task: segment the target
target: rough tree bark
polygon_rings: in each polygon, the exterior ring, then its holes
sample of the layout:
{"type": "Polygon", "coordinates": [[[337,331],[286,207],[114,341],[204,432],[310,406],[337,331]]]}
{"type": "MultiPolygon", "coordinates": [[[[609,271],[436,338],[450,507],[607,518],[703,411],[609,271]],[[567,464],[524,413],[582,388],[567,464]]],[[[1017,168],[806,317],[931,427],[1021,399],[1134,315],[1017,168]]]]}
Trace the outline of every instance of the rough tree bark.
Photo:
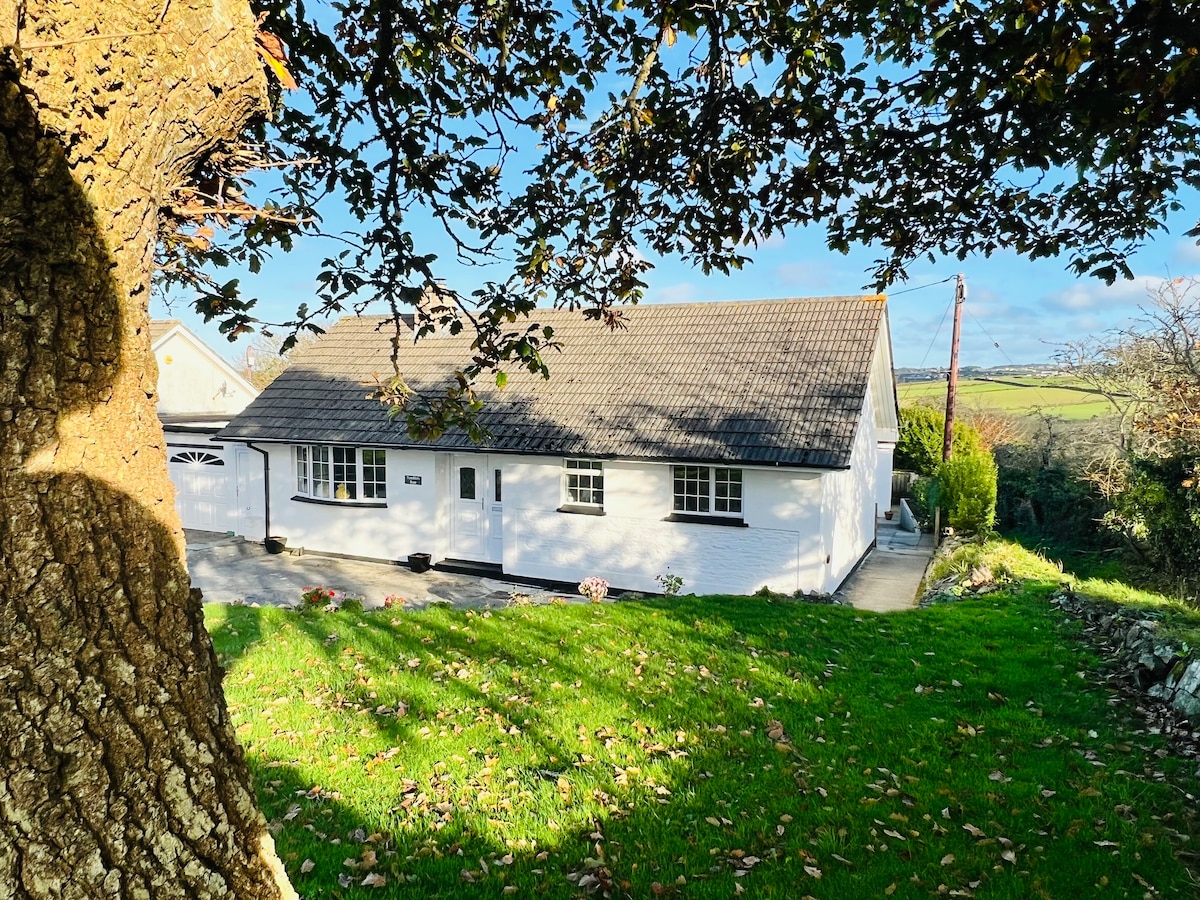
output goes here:
{"type": "Polygon", "coordinates": [[[238,133],[263,108],[265,82],[253,46],[254,24],[247,0],[0,0],[0,428],[0,897],[294,898],[255,803],[250,778],[227,714],[211,642],[203,627],[199,596],[190,591],[155,404],[156,373],[148,331],[149,279],[161,205],[170,186],[188,178],[203,155],[238,133]]]}

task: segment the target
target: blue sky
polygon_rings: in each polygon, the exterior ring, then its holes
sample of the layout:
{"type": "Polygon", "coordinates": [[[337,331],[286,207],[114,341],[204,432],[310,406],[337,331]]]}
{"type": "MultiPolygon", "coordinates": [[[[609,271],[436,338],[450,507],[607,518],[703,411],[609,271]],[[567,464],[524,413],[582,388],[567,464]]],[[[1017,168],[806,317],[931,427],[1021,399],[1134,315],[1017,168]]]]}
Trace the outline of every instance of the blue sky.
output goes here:
{"type": "MultiPolygon", "coordinates": [[[[1200,219],[1200,193],[1190,191],[1182,196],[1186,209],[1173,215],[1167,226],[1131,260],[1136,279],[1108,286],[1097,279],[1080,279],[1066,270],[1064,260],[1026,260],[1013,253],[1001,252],[990,257],[912,264],[907,283],[894,285],[888,293],[895,363],[901,367],[946,365],[949,353],[950,321],[938,328],[953,298],[953,275],[962,271],[969,285],[960,361],[965,365],[993,365],[1049,361],[1062,343],[1120,327],[1139,312],[1161,279],[1200,276],[1200,247],[1184,233],[1200,219]]],[[[853,294],[863,292],[876,254],[866,247],[844,256],[826,250],[822,228],[813,227],[774,237],[752,253],[754,264],[729,276],[709,276],[671,260],[660,260],[648,277],[649,288],[645,302],[685,302],[853,294]]],[[[219,273],[220,280],[241,276],[245,293],[260,298],[258,313],[264,320],[290,319],[299,303],[313,303],[319,261],[342,247],[312,239],[299,240],[294,251],[269,263],[260,274],[219,273]]],[[[453,288],[467,294],[488,278],[503,280],[506,273],[455,264],[450,242],[430,237],[431,226],[411,225],[416,235],[442,257],[433,269],[453,288]]],[[[205,326],[182,302],[169,309],[156,299],[150,312],[157,317],[175,316],[183,319],[219,352],[231,359],[242,358],[251,337],[232,345],[220,335],[215,325],[205,326]]],[[[346,210],[324,209],[326,231],[353,230],[355,223],[346,210]]],[[[310,11],[320,18],[334,16],[328,5],[318,0],[310,11]]],[[[684,55],[687,41],[680,41],[673,52],[684,55]]]]}
{"type": "MultiPolygon", "coordinates": [[[[1195,223],[1200,197],[1189,195],[1186,209],[1169,220],[1170,233],[1161,233],[1134,257],[1132,267],[1138,277],[1109,286],[1098,280],[1075,278],[1059,260],[1029,261],[1006,251],[989,258],[914,264],[907,284],[893,286],[888,298],[896,366],[946,365],[949,350],[950,320],[938,328],[953,298],[953,282],[922,287],[963,272],[968,288],[961,361],[964,366],[1048,361],[1062,342],[1104,332],[1128,321],[1147,302],[1156,284],[1165,278],[1200,276],[1200,247],[1183,233],[1195,223]]],[[[826,250],[818,227],[771,239],[753,253],[754,264],[730,276],[709,276],[670,260],[662,260],[650,274],[647,302],[685,302],[851,294],[863,291],[875,253],[861,248],[844,257],[826,250]]],[[[258,276],[242,275],[244,288],[260,298],[259,312],[265,318],[287,318],[301,302],[312,302],[317,265],[327,250],[316,240],[304,240],[291,254],[274,259],[258,276]]],[[[232,345],[180,302],[170,308],[155,300],[151,315],[179,317],[230,360],[243,357],[249,338],[232,345]]],[[[449,285],[468,291],[487,276],[484,269],[459,267],[450,262],[444,271],[449,285]]]]}

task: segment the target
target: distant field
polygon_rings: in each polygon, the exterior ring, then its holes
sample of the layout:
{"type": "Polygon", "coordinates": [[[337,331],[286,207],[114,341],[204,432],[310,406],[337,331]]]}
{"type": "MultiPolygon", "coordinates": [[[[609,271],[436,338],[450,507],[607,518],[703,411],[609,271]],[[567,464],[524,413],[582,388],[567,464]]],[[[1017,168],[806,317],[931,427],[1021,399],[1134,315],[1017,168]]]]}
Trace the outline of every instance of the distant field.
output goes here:
{"type": "MultiPolygon", "coordinates": [[[[1106,400],[1088,389],[1076,380],[1066,377],[1035,378],[1029,377],[1004,377],[1004,384],[989,380],[961,379],[958,386],[959,403],[972,408],[995,410],[1020,415],[1039,409],[1049,414],[1075,420],[1091,419],[1111,412],[1112,408],[1106,400]]],[[[901,405],[914,404],[926,398],[944,400],[946,389],[945,381],[903,383],[899,387],[899,398],[901,405]]]]}

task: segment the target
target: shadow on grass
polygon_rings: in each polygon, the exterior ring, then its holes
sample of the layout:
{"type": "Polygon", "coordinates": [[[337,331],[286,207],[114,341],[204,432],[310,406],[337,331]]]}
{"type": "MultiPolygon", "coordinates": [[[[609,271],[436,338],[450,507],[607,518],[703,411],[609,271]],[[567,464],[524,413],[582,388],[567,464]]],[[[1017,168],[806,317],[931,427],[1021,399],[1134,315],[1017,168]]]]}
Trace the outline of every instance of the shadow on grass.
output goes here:
{"type": "Polygon", "coordinates": [[[484,614],[442,610],[352,617],[235,610],[215,629],[218,643],[257,633],[262,646],[235,666],[230,680],[244,682],[239,718],[268,720],[255,729],[248,757],[288,868],[305,897],[350,896],[372,871],[429,896],[574,896],[589,884],[614,896],[729,897],[741,884],[751,896],[881,896],[926,896],[938,885],[987,881],[994,897],[1075,896],[1104,876],[1115,883],[1150,865],[1160,890],[1186,884],[1167,841],[1143,847],[1134,831],[1159,828],[1150,818],[1177,815],[1167,788],[1111,774],[1137,765],[1104,749],[1106,768],[1093,767],[1084,752],[1117,744],[1117,726],[1106,720],[1108,695],[1076,674],[1090,663],[1061,635],[1062,625],[1042,603],[999,596],[895,617],[760,598],[696,598],[484,614]],[[965,824],[1023,845],[1020,870],[1001,864],[965,824]],[[260,684],[269,656],[288,653],[293,660],[273,684],[260,684]],[[401,705],[407,715],[377,715],[374,708],[401,705]],[[364,849],[376,851],[376,865],[363,869],[364,849]]]}
{"type": "Polygon", "coordinates": [[[205,616],[205,622],[218,654],[218,661],[225,670],[252,649],[262,637],[261,616],[257,607],[209,606],[205,616]]]}

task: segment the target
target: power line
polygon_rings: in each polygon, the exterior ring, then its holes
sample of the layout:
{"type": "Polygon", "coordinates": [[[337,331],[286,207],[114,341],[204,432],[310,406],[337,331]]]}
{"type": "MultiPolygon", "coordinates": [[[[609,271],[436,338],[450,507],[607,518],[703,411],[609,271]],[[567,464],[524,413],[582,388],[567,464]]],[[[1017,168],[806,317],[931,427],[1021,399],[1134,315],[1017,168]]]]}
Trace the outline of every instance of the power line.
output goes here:
{"type": "Polygon", "coordinates": [[[928,357],[936,341],[945,322],[946,318],[954,304],[953,298],[945,311],[937,329],[921,362],[917,368],[923,368],[928,357]]]}
{"type": "MultiPolygon", "coordinates": [[[[990,334],[979,320],[975,317],[967,309],[967,313],[975,324],[985,336],[1002,355],[1011,366],[1016,367],[1017,365],[1001,346],[990,334]]],[[[1041,400],[1046,407],[1053,406],[1048,396],[1042,392],[1042,388],[1047,386],[1043,384],[1034,384],[1032,386],[1036,394],[1041,400]]]]}
{"type": "Polygon", "coordinates": [[[889,293],[889,296],[896,296],[924,289],[930,287],[940,285],[953,280],[958,276],[953,275],[940,281],[930,283],[889,293]]]}
{"type": "Polygon", "coordinates": [[[967,312],[975,324],[992,344],[995,349],[999,350],[1009,364],[1015,366],[1016,364],[1001,346],[990,334],[978,319],[968,309],[967,312]]]}

